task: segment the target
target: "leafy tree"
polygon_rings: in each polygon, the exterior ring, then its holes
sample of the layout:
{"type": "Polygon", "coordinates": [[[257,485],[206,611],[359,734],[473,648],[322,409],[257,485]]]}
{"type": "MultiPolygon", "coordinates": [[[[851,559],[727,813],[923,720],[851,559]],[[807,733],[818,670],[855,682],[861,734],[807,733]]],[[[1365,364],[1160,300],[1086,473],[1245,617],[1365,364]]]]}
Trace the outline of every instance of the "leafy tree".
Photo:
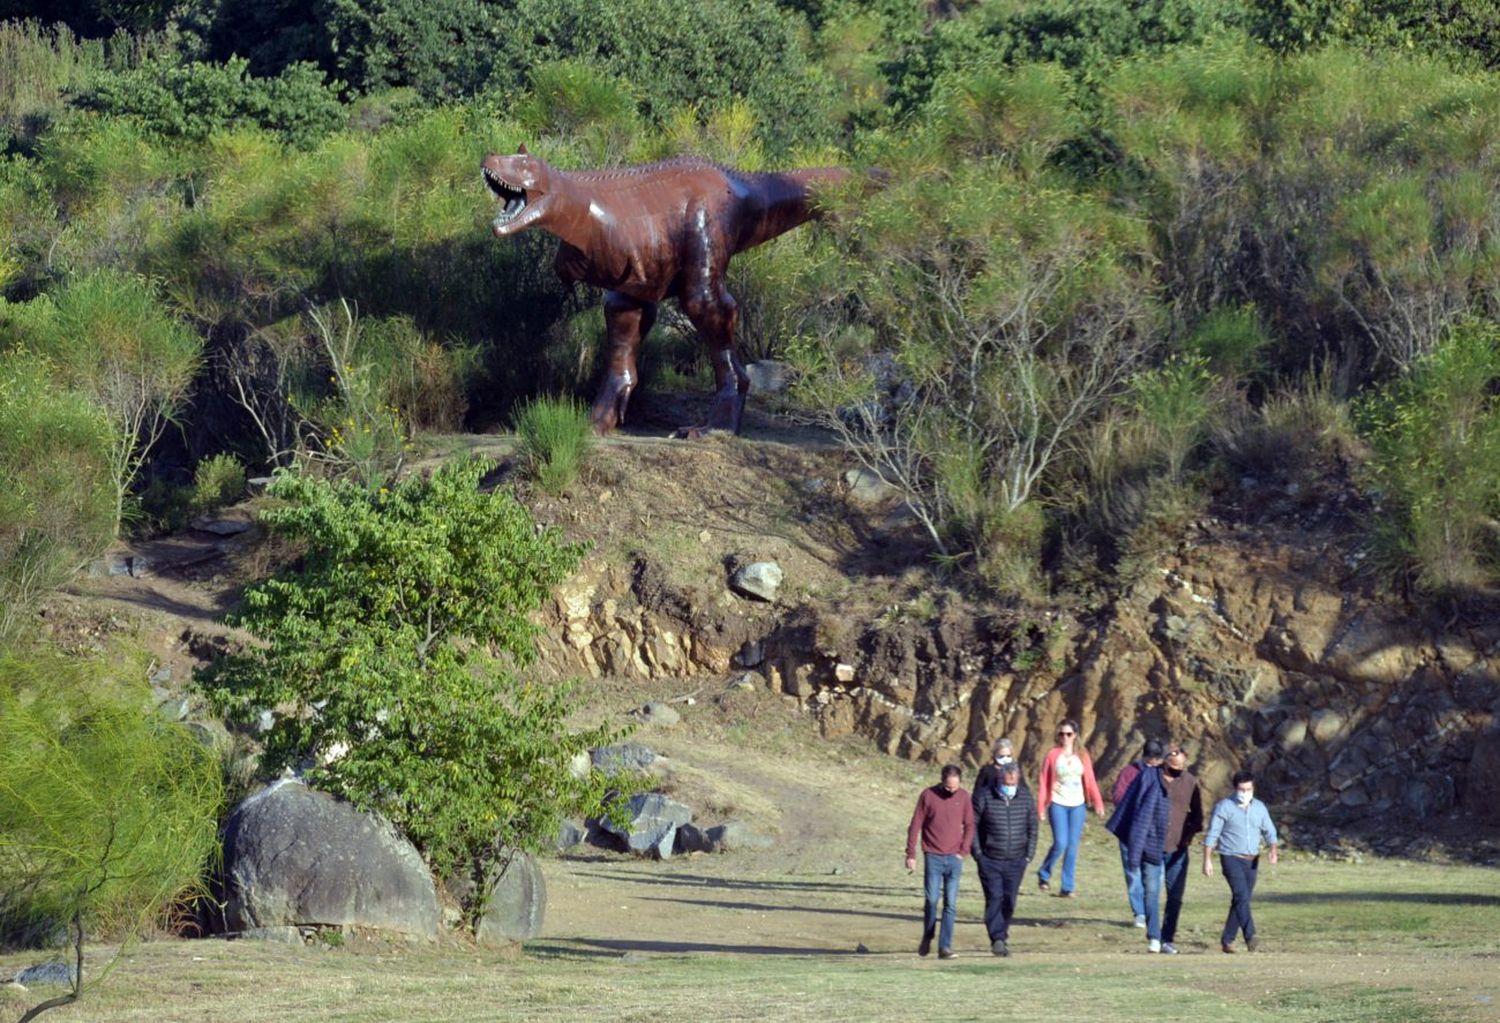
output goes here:
{"type": "Polygon", "coordinates": [[[265,644],[216,663],[200,682],[215,705],[235,718],[250,719],[264,707],[278,708],[261,763],[268,773],[313,757],[308,781],[388,816],[421,848],[440,875],[474,880],[479,893],[470,913],[481,913],[496,862],[513,849],[535,850],[552,837],[563,814],[601,810],[607,778],[569,771],[575,756],[614,737],[608,729],[570,730],[571,687],[528,680],[522,675],[534,656],[532,613],[578,562],[580,548],[563,543],[554,529],[538,530],[529,513],[506,492],[479,490],[487,464],[469,459],[374,492],[349,482],[327,483],[305,475],[281,474],[269,491],[284,504],[263,514],[268,527],[307,549],[298,569],[252,587],[233,620],[265,644]]]}
{"type": "Polygon", "coordinates": [[[23,352],[0,353],[0,479],[6,481],[0,491],[0,645],[14,637],[43,596],[61,584],[107,545],[114,533],[116,502],[110,459],[113,437],[109,422],[101,410],[77,393],[57,390],[50,366],[23,352]]]}
{"type": "Polygon", "coordinates": [[[217,818],[222,802],[222,778],[215,757],[183,727],[146,713],[143,686],[125,686],[111,679],[103,664],[71,661],[54,655],[0,653],[0,939],[49,943],[67,935],[76,953],[72,991],[36,1006],[21,1018],[28,1020],[44,1010],[77,1000],[83,992],[83,947],[89,931],[127,938],[154,921],[174,902],[197,891],[217,844],[217,818]]]}

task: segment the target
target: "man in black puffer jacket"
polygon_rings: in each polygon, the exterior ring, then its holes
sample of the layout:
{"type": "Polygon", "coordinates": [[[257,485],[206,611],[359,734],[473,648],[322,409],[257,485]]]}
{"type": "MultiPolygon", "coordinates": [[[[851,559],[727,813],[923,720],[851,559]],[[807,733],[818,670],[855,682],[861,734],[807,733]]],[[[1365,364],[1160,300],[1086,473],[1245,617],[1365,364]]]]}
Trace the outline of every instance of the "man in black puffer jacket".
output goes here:
{"type": "Polygon", "coordinates": [[[1036,850],[1038,821],[1034,799],[1020,778],[1018,766],[1013,761],[1003,765],[994,780],[976,788],[973,796],[975,822],[974,859],[983,881],[986,895],[985,920],[993,954],[1007,957],[1009,929],[1022,879],[1036,850]]]}

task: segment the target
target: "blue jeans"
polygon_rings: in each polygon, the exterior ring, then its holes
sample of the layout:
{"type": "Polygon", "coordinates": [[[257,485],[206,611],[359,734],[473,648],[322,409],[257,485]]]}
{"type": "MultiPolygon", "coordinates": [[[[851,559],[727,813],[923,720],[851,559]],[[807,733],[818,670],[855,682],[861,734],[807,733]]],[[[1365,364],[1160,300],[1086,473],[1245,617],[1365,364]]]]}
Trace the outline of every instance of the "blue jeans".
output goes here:
{"type": "Polygon", "coordinates": [[[1164,866],[1164,876],[1166,896],[1166,902],[1161,931],[1161,940],[1173,943],[1184,897],[1187,877],[1189,872],[1190,852],[1186,849],[1167,854],[1164,866]]]}
{"type": "Polygon", "coordinates": [[[1125,879],[1128,899],[1133,916],[1138,918],[1146,916],[1146,911],[1141,879],[1139,870],[1131,868],[1128,846],[1122,841],[1119,845],[1123,872],[1125,879]]]}
{"type": "Polygon", "coordinates": [[[1163,884],[1164,866],[1163,862],[1151,863],[1143,861],[1140,866],[1139,876],[1141,880],[1148,940],[1160,940],[1162,936],[1160,897],[1163,884]]]}
{"type": "Polygon", "coordinates": [[[1053,836],[1053,842],[1038,873],[1039,880],[1045,882],[1050,881],[1053,868],[1060,856],[1062,861],[1061,892],[1072,892],[1075,888],[1075,870],[1087,809],[1084,804],[1074,807],[1065,807],[1052,803],[1048,809],[1048,817],[1053,836]]]}
{"type": "Polygon", "coordinates": [[[1251,912],[1250,904],[1258,873],[1258,859],[1244,859],[1234,856],[1221,855],[1220,860],[1222,872],[1231,890],[1231,902],[1221,940],[1224,945],[1232,945],[1238,933],[1243,933],[1247,942],[1255,937],[1255,927],[1251,912]]]}
{"type": "Polygon", "coordinates": [[[939,950],[951,949],[956,916],[959,880],[962,866],[962,858],[957,855],[924,854],[924,937],[931,936],[937,919],[938,902],[941,896],[943,906],[938,943],[939,950]]]}

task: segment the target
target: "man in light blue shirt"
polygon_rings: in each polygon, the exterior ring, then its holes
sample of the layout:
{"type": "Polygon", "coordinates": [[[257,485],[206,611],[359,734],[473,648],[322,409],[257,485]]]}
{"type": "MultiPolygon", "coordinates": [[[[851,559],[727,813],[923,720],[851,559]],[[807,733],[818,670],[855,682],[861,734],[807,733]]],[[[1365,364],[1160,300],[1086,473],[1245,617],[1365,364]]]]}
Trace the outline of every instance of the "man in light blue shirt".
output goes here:
{"type": "Polygon", "coordinates": [[[1262,839],[1268,847],[1269,863],[1278,863],[1278,836],[1265,803],[1254,798],[1254,780],[1251,772],[1243,770],[1233,775],[1234,797],[1222,799],[1213,807],[1204,846],[1203,874],[1206,878],[1213,875],[1212,854],[1218,850],[1223,873],[1231,891],[1231,902],[1221,941],[1223,953],[1233,953],[1236,936],[1243,932],[1248,952],[1257,950],[1256,932],[1250,905],[1256,881],[1262,839]]]}

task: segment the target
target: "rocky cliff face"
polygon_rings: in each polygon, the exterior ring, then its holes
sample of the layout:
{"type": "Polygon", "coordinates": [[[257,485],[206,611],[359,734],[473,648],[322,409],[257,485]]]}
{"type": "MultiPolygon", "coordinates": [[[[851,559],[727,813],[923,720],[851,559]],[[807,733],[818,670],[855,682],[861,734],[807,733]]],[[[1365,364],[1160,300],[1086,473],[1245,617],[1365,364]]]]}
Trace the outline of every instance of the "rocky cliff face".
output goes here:
{"type": "Polygon", "coordinates": [[[1101,774],[1109,778],[1136,754],[1145,736],[1168,735],[1187,744],[1203,781],[1217,793],[1241,765],[1255,770],[1267,795],[1326,824],[1397,817],[1430,821],[1457,809],[1500,823],[1500,622],[1429,624],[1396,599],[1360,594],[1354,569],[1331,541],[1208,520],[1144,579],[1087,619],[1060,612],[988,614],[951,599],[920,616],[861,612],[805,600],[787,608],[735,597],[719,578],[674,588],[658,565],[639,559],[629,566],[590,565],[562,591],[549,613],[543,660],[560,673],[647,679],[747,673],[818,719],[825,735],[862,734],[887,752],[917,760],[979,762],[995,736],[1010,736],[1023,763],[1035,770],[1060,719],[1076,717],[1101,774]]]}

